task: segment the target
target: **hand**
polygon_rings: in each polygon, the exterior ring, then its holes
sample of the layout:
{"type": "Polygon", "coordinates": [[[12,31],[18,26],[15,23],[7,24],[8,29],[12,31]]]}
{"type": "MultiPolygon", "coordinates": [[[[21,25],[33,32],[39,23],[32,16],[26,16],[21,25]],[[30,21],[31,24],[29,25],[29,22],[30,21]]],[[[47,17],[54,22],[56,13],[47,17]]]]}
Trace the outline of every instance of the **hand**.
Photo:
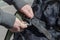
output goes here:
{"type": "Polygon", "coordinates": [[[27,24],[26,23],[22,21],[17,18],[16,18],[15,22],[13,26],[13,28],[9,29],[11,32],[20,32],[25,28],[27,28],[27,24]]]}
{"type": "Polygon", "coordinates": [[[32,10],[31,6],[27,4],[28,5],[23,6],[20,11],[24,13],[27,17],[32,18],[33,18],[34,15],[32,10]]]}

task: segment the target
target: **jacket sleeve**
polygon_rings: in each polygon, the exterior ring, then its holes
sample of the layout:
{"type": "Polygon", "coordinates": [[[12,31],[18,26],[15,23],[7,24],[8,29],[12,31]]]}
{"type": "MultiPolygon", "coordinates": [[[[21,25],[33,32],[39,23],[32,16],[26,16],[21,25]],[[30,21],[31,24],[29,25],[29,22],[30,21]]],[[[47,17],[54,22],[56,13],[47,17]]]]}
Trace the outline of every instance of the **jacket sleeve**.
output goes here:
{"type": "Polygon", "coordinates": [[[23,0],[3,0],[6,2],[11,5],[12,3],[15,7],[15,8],[19,9],[25,5],[26,4],[28,4],[23,0]]]}
{"type": "Polygon", "coordinates": [[[14,6],[18,9],[22,8],[23,6],[27,4],[24,0],[14,0],[12,1],[14,6]]]}
{"type": "Polygon", "coordinates": [[[0,25],[2,25],[9,29],[13,27],[16,17],[13,15],[5,12],[0,9],[0,25]]]}

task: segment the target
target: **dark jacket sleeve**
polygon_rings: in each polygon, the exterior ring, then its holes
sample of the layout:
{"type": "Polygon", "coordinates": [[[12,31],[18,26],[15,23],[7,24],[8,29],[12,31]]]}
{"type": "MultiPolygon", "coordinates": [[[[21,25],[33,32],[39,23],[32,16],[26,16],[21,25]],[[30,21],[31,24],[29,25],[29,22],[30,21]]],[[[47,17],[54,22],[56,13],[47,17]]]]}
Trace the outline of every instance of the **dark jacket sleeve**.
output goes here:
{"type": "Polygon", "coordinates": [[[0,9],[0,25],[2,25],[9,29],[13,27],[16,17],[13,15],[5,12],[0,9]]]}
{"type": "Polygon", "coordinates": [[[12,4],[18,9],[22,8],[25,4],[28,4],[23,0],[3,0],[9,4],[12,4]]]}

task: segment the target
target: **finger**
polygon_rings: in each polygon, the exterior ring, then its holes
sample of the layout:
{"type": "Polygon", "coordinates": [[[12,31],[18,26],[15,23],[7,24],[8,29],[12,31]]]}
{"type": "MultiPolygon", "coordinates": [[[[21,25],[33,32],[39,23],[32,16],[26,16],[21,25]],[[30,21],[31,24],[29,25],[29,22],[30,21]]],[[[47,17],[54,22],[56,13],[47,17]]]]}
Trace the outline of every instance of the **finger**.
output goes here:
{"type": "Polygon", "coordinates": [[[32,6],[28,6],[27,8],[29,13],[31,13],[31,15],[35,16],[33,14],[33,11],[31,7],[32,6]]]}
{"type": "Polygon", "coordinates": [[[14,25],[15,26],[17,26],[23,28],[27,28],[27,24],[21,20],[20,21],[17,17],[16,20],[17,20],[14,25]]]}
{"type": "Polygon", "coordinates": [[[21,11],[25,13],[24,14],[30,18],[32,18],[34,16],[33,13],[31,6],[27,5],[28,6],[24,6],[21,10],[23,10],[21,11]]]}
{"type": "Polygon", "coordinates": [[[27,28],[27,23],[22,21],[21,20],[21,25],[20,23],[21,28],[24,28],[22,29],[27,28]]]}
{"type": "Polygon", "coordinates": [[[13,27],[12,29],[8,29],[12,32],[20,32],[20,28],[18,27],[13,27]]]}

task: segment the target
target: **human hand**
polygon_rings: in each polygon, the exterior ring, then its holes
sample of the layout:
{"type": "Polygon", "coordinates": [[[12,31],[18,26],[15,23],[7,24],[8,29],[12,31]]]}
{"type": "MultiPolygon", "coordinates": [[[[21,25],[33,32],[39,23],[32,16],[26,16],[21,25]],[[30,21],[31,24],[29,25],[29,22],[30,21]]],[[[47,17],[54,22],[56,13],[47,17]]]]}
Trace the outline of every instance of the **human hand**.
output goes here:
{"type": "Polygon", "coordinates": [[[19,20],[17,17],[13,26],[13,28],[9,29],[11,32],[19,32],[23,31],[24,28],[27,28],[27,26],[26,22],[24,22],[20,20],[19,20]]]}
{"type": "Polygon", "coordinates": [[[22,12],[28,17],[31,18],[33,18],[34,15],[32,10],[31,6],[27,4],[28,5],[23,6],[20,10],[22,12]]]}

